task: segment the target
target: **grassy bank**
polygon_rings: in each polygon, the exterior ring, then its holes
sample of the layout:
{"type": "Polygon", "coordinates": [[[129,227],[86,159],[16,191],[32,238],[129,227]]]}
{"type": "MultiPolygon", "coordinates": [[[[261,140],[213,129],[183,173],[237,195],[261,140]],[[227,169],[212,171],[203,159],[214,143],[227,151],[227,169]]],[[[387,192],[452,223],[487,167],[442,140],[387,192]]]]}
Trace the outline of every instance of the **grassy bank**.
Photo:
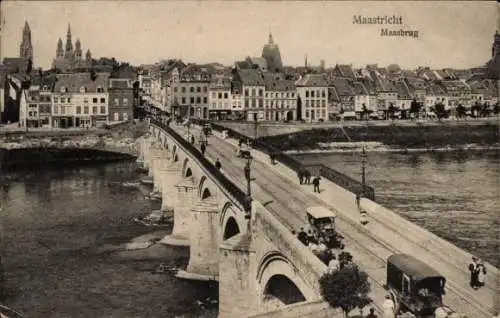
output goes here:
{"type": "Polygon", "coordinates": [[[270,144],[282,150],[309,150],[320,149],[320,143],[359,141],[367,141],[380,142],[391,147],[402,148],[422,148],[429,149],[449,146],[453,147],[471,144],[475,144],[487,146],[493,145],[499,141],[499,124],[470,125],[465,124],[461,125],[416,126],[398,126],[394,125],[382,126],[368,126],[334,127],[306,130],[293,133],[260,138],[265,142],[270,144]]]}

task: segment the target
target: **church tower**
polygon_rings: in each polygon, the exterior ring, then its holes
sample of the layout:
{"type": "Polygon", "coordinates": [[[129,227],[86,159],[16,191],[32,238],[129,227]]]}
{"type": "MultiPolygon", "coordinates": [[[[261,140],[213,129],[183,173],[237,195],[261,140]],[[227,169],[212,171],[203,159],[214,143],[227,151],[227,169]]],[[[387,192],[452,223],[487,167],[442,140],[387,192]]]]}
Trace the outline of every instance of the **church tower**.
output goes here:
{"type": "Polygon", "coordinates": [[[86,60],[87,62],[91,62],[92,58],[92,56],[89,48],[86,53],[86,60]]]}
{"type": "Polygon", "coordinates": [[[56,54],[56,58],[64,58],[63,42],[62,41],[60,37],[58,40],[56,54]]]}
{"type": "Polygon", "coordinates": [[[69,23],[68,25],[68,29],[66,39],[65,54],[65,58],[67,59],[71,59],[74,55],[73,48],[71,31],[69,23]]]}
{"type": "Polygon", "coordinates": [[[82,59],[82,52],[80,40],[79,41],[78,37],[75,43],[75,52],[74,50],[76,60],[78,60],[78,61],[82,59]]]}
{"type": "Polygon", "coordinates": [[[20,46],[20,57],[26,59],[33,61],[33,50],[31,40],[31,31],[28,22],[26,21],[23,29],[22,40],[20,46]]]}
{"type": "Polygon", "coordinates": [[[496,33],[495,31],[494,39],[492,47],[492,58],[495,58],[496,55],[500,53],[500,34],[497,29],[496,33]]]}
{"type": "Polygon", "coordinates": [[[278,45],[274,43],[273,37],[271,33],[269,35],[268,44],[265,45],[262,52],[262,56],[267,62],[268,66],[268,70],[271,72],[280,72],[284,69],[283,68],[280,52],[278,45]]]}

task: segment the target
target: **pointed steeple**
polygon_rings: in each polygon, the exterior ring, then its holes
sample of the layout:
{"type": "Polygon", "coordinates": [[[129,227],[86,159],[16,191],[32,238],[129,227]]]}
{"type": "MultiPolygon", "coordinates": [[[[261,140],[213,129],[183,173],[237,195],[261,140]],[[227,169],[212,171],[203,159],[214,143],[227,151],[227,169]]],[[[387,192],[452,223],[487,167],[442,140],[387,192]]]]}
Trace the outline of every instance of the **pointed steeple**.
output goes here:
{"type": "Polygon", "coordinates": [[[273,37],[271,32],[270,31],[269,36],[268,43],[270,44],[274,44],[274,42],[273,37]]]}
{"type": "Polygon", "coordinates": [[[305,53],[305,67],[307,70],[308,64],[307,53],[306,55],[305,53]]]}
{"type": "Polygon", "coordinates": [[[61,58],[64,56],[63,43],[60,37],[58,40],[56,52],[56,57],[61,58]]]}
{"type": "Polygon", "coordinates": [[[31,41],[31,31],[29,25],[27,21],[25,21],[25,24],[23,30],[22,36],[22,40],[20,46],[20,57],[23,58],[31,60],[33,59],[33,49],[31,41]]]}
{"type": "Polygon", "coordinates": [[[71,38],[71,32],[70,23],[68,23],[67,37],[71,38]]]}
{"type": "Polygon", "coordinates": [[[72,37],[71,33],[70,24],[68,24],[68,28],[66,41],[65,52],[65,57],[66,55],[69,57],[72,55],[73,51],[72,37]]]}

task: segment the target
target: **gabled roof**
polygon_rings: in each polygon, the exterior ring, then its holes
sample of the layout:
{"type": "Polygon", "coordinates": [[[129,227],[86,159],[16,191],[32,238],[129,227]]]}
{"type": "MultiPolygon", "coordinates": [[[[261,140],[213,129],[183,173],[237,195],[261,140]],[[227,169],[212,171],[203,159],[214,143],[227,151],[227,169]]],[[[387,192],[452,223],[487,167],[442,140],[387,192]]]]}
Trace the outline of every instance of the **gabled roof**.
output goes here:
{"type": "Polygon", "coordinates": [[[261,69],[268,69],[268,64],[265,58],[261,57],[250,57],[249,59],[251,64],[258,66],[260,70],[261,69]]]}
{"type": "Polygon", "coordinates": [[[340,96],[354,96],[355,92],[354,88],[350,85],[349,80],[345,78],[340,78],[336,77],[338,78],[334,78],[329,81],[329,85],[335,87],[336,91],[336,93],[340,96]]]}
{"type": "Polygon", "coordinates": [[[332,102],[340,102],[341,100],[337,92],[337,91],[334,86],[330,86],[329,88],[328,86],[328,100],[332,102]]]}
{"type": "Polygon", "coordinates": [[[57,80],[55,84],[54,91],[59,93],[62,87],[66,87],[68,92],[79,93],[81,87],[85,87],[87,92],[97,92],[97,88],[101,87],[105,93],[108,88],[108,81],[110,74],[108,73],[96,73],[95,81],[91,79],[91,73],[74,73],[72,74],[57,74],[57,80]]]}
{"type": "Polygon", "coordinates": [[[339,76],[350,78],[354,78],[355,76],[355,74],[353,70],[351,65],[339,65],[339,64],[335,67],[339,74],[339,76]]]}
{"type": "Polygon", "coordinates": [[[56,80],[56,75],[54,74],[50,74],[41,76],[38,74],[36,75],[32,75],[31,78],[31,85],[36,85],[41,87],[42,88],[46,85],[51,91],[55,88],[54,87],[56,80]]]}
{"type": "Polygon", "coordinates": [[[282,75],[283,74],[275,73],[264,73],[263,76],[266,89],[266,90],[273,91],[290,91],[295,90],[295,83],[291,80],[285,80],[282,75]]]}
{"type": "Polygon", "coordinates": [[[209,86],[209,89],[214,90],[230,90],[231,88],[231,79],[227,78],[220,78],[216,80],[212,80],[209,86]]]}
{"type": "Polygon", "coordinates": [[[264,80],[259,71],[254,69],[240,69],[236,71],[240,82],[244,85],[249,86],[264,86],[265,84],[264,80]]]}
{"type": "Polygon", "coordinates": [[[355,95],[368,95],[368,91],[367,90],[361,82],[356,81],[352,83],[352,86],[354,90],[355,95]]]}
{"type": "Polygon", "coordinates": [[[428,86],[427,91],[426,93],[429,95],[444,95],[445,93],[444,89],[438,85],[434,83],[433,83],[428,86]]]}
{"type": "Polygon", "coordinates": [[[400,99],[412,99],[412,97],[408,89],[408,88],[403,81],[399,81],[395,83],[394,86],[397,92],[399,100],[400,99]]]}
{"type": "Polygon", "coordinates": [[[328,85],[323,75],[319,74],[307,74],[301,78],[295,83],[297,87],[298,86],[317,87],[327,87],[328,85]]]}

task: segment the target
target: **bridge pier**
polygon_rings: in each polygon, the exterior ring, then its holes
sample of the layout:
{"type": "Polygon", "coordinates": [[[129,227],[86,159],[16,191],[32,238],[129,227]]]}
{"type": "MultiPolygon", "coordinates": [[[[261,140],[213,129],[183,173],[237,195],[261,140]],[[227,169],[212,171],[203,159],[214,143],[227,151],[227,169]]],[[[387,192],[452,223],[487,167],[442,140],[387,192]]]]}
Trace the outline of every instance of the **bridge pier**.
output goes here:
{"type": "Polygon", "coordinates": [[[176,204],[174,210],[174,226],[171,234],[163,238],[162,243],[170,245],[183,246],[189,246],[190,244],[189,234],[190,230],[190,225],[192,224],[191,215],[191,210],[195,201],[196,203],[196,188],[192,177],[188,177],[176,185],[175,184],[176,192],[176,204]]]}
{"type": "Polygon", "coordinates": [[[161,175],[161,167],[163,158],[161,149],[155,147],[155,148],[152,149],[151,169],[153,178],[153,192],[161,192],[162,188],[161,175]]]}
{"type": "Polygon", "coordinates": [[[251,235],[244,233],[235,236],[227,240],[220,244],[220,260],[219,269],[220,273],[219,282],[219,318],[246,317],[258,312],[259,304],[255,277],[250,273],[255,273],[256,261],[256,253],[251,247],[251,235]]]}
{"type": "Polygon", "coordinates": [[[217,204],[209,199],[205,199],[197,204],[191,209],[192,223],[189,230],[190,244],[190,258],[186,271],[179,271],[176,276],[179,278],[210,281],[219,279],[219,237],[220,239],[218,224],[219,220],[219,216],[217,204]]]}

